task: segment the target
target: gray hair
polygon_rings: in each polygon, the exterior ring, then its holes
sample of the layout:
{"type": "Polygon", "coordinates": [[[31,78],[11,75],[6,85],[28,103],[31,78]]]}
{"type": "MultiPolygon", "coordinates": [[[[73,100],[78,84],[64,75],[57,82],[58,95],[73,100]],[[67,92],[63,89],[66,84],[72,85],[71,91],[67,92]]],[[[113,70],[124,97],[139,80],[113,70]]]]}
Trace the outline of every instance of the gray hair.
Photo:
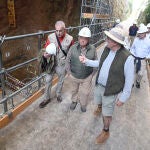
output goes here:
{"type": "Polygon", "coordinates": [[[65,28],[65,23],[62,21],[57,21],[55,24],[55,28],[58,24],[58,26],[63,26],[61,27],[65,28]]]}

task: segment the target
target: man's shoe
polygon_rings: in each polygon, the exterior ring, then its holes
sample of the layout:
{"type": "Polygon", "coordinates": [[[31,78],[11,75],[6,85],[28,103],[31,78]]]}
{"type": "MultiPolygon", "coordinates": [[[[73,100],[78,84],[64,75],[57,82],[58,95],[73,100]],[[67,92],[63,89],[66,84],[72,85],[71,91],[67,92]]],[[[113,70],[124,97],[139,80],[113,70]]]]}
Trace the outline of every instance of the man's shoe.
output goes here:
{"type": "Polygon", "coordinates": [[[62,97],[60,96],[58,96],[57,99],[58,102],[62,102],[62,97]]]}
{"type": "Polygon", "coordinates": [[[72,102],[70,106],[70,109],[73,110],[76,108],[77,102],[72,102]]]}
{"type": "Polygon", "coordinates": [[[86,106],[81,106],[81,110],[82,112],[86,112],[86,106]]]}
{"type": "Polygon", "coordinates": [[[140,82],[137,82],[136,80],[136,88],[140,88],[140,82]]]}
{"type": "Polygon", "coordinates": [[[109,135],[110,135],[108,130],[107,132],[103,130],[102,131],[98,137],[96,139],[96,144],[101,144],[105,142],[109,137],[109,135]]]}
{"type": "Polygon", "coordinates": [[[94,112],[95,117],[96,116],[99,116],[101,114],[102,110],[102,106],[99,104],[97,108],[94,112]]]}
{"type": "Polygon", "coordinates": [[[52,99],[49,99],[45,100],[39,104],[40,109],[41,108],[44,108],[51,100],[52,99]]]}

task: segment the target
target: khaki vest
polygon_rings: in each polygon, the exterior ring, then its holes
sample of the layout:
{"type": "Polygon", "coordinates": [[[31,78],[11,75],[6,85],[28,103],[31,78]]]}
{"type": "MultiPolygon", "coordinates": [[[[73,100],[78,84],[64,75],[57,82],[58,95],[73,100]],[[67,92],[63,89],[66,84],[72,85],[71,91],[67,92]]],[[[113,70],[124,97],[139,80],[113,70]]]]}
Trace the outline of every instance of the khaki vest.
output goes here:
{"type": "MultiPolygon", "coordinates": [[[[124,70],[124,65],[126,61],[126,59],[132,54],[123,47],[121,47],[117,52],[113,61],[110,67],[108,78],[105,89],[104,96],[107,96],[117,94],[122,91],[125,83],[124,70]]],[[[103,52],[100,60],[98,73],[96,79],[96,84],[98,83],[98,79],[100,70],[104,61],[108,55],[110,51],[110,49],[106,48],[105,48],[103,52]]]]}
{"type": "MultiPolygon", "coordinates": [[[[50,43],[54,43],[56,45],[57,49],[57,65],[61,65],[59,66],[65,65],[65,60],[66,58],[63,53],[60,49],[58,45],[58,44],[55,33],[53,33],[49,35],[48,38],[50,42],[50,43]]],[[[61,43],[62,48],[67,54],[70,47],[71,43],[73,39],[73,37],[66,33],[64,38],[62,42],[61,43]]]]}
{"type": "MultiPolygon", "coordinates": [[[[93,68],[88,66],[86,66],[79,61],[79,57],[81,54],[81,49],[78,43],[74,45],[73,45],[70,50],[71,50],[71,60],[70,64],[71,74],[78,79],[84,79],[88,77],[93,71],[93,68]]],[[[88,44],[86,48],[87,50],[86,54],[85,56],[89,59],[93,60],[95,59],[96,51],[95,47],[94,46],[89,44],[89,46],[88,44]]]]}

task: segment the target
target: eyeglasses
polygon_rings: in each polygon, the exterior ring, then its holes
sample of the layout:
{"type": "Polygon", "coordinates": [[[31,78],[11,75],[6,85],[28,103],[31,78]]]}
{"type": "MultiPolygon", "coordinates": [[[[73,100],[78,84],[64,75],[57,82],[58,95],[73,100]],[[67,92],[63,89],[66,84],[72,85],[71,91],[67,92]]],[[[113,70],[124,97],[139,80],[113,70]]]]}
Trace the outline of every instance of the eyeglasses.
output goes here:
{"type": "Polygon", "coordinates": [[[64,28],[63,30],[56,30],[57,33],[61,33],[64,32],[64,28]]]}

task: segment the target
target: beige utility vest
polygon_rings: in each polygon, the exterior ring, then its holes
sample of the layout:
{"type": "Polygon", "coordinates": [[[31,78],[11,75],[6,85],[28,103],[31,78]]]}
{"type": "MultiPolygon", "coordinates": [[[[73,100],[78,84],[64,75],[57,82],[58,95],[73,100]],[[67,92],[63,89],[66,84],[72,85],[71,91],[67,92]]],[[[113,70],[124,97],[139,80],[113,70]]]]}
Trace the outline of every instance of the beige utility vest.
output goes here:
{"type": "MultiPolygon", "coordinates": [[[[59,66],[65,65],[65,61],[66,57],[63,53],[59,47],[57,40],[56,35],[57,34],[53,33],[49,35],[48,38],[50,42],[50,43],[54,43],[56,45],[57,49],[57,65],[61,65],[59,66]]],[[[73,37],[66,33],[64,39],[63,37],[63,41],[61,43],[62,49],[67,53],[68,53],[71,43],[73,39],[73,37]]]]}

